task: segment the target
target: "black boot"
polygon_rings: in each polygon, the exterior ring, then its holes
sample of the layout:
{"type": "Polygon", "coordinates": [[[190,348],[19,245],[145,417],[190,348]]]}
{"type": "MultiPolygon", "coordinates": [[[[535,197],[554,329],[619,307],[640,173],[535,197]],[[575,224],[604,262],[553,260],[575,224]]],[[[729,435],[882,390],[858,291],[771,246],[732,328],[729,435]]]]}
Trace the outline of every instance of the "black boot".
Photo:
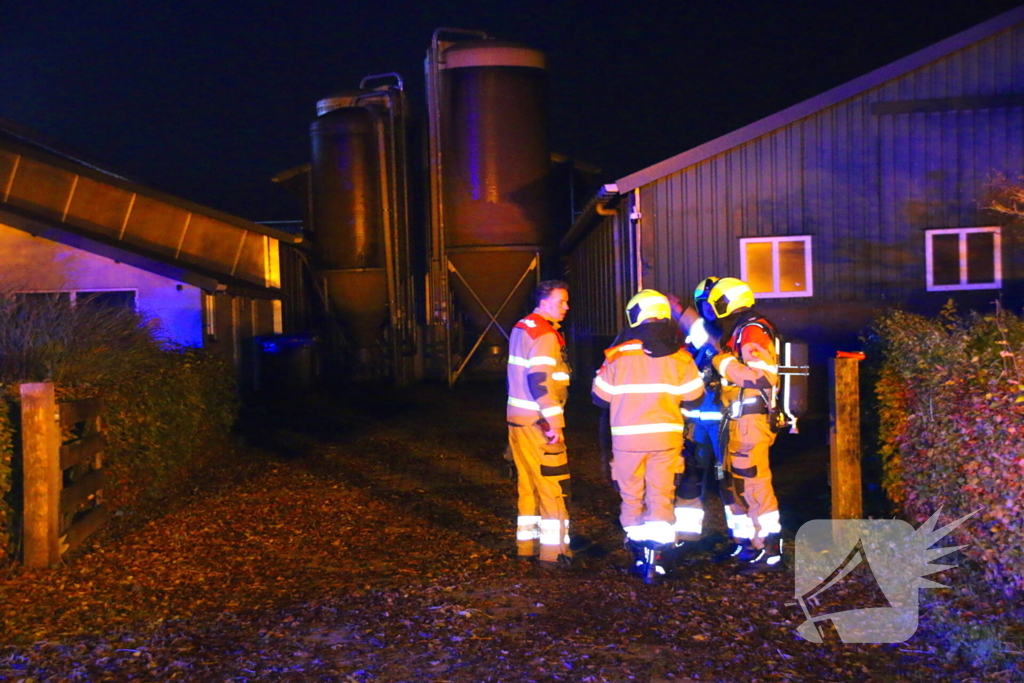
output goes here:
{"type": "Polygon", "coordinates": [[[644,544],[627,538],[623,545],[631,556],[630,573],[642,577],[645,572],[645,551],[644,544]]]}
{"type": "Polygon", "coordinates": [[[735,562],[745,563],[750,561],[758,554],[758,550],[753,547],[749,539],[738,539],[732,541],[720,552],[713,556],[712,561],[716,563],[735,562]]]}
{"type": "Polygon", "coordinates": [[[764,541],[763,549],[755,549],[756,555],[746,562],[741,562],[738,573],[745,575],[751,574],[784,571],[785,565],[782,553],[782,542],[780,534],[768,534],[764,541]]]}
{"type": "Polygon", "coordinates": [[[661,582],[667,575],[667,569],[665,563],[666,550],[670,547],[648,541],[643,546],[643,553],[644,555],[642,579],[647,585],[655,585],[661,582]]]}

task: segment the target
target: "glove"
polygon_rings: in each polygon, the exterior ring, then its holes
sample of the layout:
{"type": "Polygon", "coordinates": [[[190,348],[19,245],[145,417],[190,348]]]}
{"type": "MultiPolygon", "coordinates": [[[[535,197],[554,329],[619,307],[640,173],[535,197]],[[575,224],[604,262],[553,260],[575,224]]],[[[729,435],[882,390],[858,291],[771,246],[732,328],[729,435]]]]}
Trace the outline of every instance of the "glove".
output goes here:
{"type": "Polygon", "coordinates": [[[546,419],[542,418],[537,422],[537,425],[541,431],[549,445],[565,441],[562,429],[552,427],[546,419]]]}
{"type": "Polygon", "coordinates": [[[564,435],[562,429],[550,428],[544,431],[544,434],[547,439],[547,444],[552,445],[558,443],[564,442],[564,435]]]}
{"type": "Polygon", "coordinates": [[[513,482],[516,482],[518,478],[518,472],[514,461],[511,446],[507,444],[503,456],[506,467],[506,478],[513,482]]]}

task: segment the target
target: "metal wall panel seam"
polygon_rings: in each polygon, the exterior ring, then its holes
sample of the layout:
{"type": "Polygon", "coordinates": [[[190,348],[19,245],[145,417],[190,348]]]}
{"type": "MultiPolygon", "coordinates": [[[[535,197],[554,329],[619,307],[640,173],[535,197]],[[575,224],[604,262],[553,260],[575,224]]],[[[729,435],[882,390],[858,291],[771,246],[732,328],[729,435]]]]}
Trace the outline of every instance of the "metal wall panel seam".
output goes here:
{"type": "Polygon", "coordinates": [[[790,130],[790,142],[787,146],[788,152],[787,157],[790,191],[790,216],[791,234],[807,234],[807,230],[804,224],[803,160],[803,144],[804,122],[802,121],[793,125],[790,130]]]}
{"type": "Polygon", "coordinates": [[[878,245],[869,241],[868,227],[865,221],[863,199],[863,166],[855,162],[863,158],[862,143],[863,139],[862,118],[862,109],[858,98],[847,103],[846,108],[848,118],[847,129],[847,165],[850,175],[848,181],[848,205],[850,230],[858,245],[863,245],[862,249],[856,250],[867,256],[868,268],[853,268],[854,286],[859,291],[866,291],[875,280],[878,245]]]}
{"type": "MultiPolygon", "coordinates": [[[[771,223],[766,228],[767,236],[789,233],[790,228],[788,224],[787,169],[784,163],[784,151],[787,146],[788,127],[784,127],[771,136],[771,143],[770,150],[772,158],[770,179],[771,187],[771,223]]],[[[774,273],[778,278],[778,269],[774,273]]]]}
{"type": "MultiPolygon", "coordinates": [[[[738,256],[738,241],[728,239],[729,233],[734,230],[733,209],[731,202],[733,195],[730,186],[729,168],[736,162],[736,154],[717,156],[716,181],[714,196],[712,229],[701,237],[708,253],[715,254],[715,244],[722,244],[726,260],[738,256]]],[[[686,287],[692,290],[700,279],[713,275],[721,278],[724,274],[710,271],[706,264],[698,264],[698,268],[691,272],[686,287]]]]}
{"type": "MultiPolygon", "coordinates": [[[[863,110],[864,124],[867,130],[863,146],[863,153],[868,161],[865,165],[867,176],[865,180],[864,190],[870,224],[866,229],[879,247],[879,253],[876,262],[876,269],[879,275],[873,282],[877,284],[883,281],[882,274],[890,267],[891,251],[888,247],[881,217],[881,195],[882,173],[879,142],[880,136],[880,119],[871,113],[872,104],[880,99],[878,91],[872,91],[869,96],[865,97],[863,110]]],[[[884,297],[884,289],[877,294],[884,297]]]]}
{"type": "Polygon", "coordinates": [[[677,295],[681,291],[679,284],[681,273],[685,273],[687,265],[688,251],[700,251],[700,244],[692,237],[687,234],[683,219],[683,209],[681,201],[680,173],[672,175],[672,180],[667,189],[667,222],[673,235],[672,256],[668,259],[667,279],[669,292],[677,295]]]}

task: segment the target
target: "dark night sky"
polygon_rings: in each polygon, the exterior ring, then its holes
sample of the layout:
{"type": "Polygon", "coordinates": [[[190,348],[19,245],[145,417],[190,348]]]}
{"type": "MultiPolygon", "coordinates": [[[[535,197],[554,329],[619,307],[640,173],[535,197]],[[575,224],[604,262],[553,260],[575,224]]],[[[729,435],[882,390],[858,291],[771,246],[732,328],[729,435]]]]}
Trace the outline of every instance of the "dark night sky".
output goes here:
{"type": "Polygon", "coordinates": [[[289,219],[299,214],[293,197],[268,181],[272,175],[309,160],[308,129],[317,98],[357,86],[363,75],[399,71],[422,120],[423,61],[433,30],[439,26],[482,29],[500,38],[522,41],[548,53],[551,78],[551,131],[553,151],[598,164],[608,182],[685,150],[856,77],[1016,6],[1020,0],[875,1],[833,2],[826,0],[690,0],[627,2],[559,0],[516,2],[504,0],[395,2],[391,0],[228,2],[187,0],[128,2],[38,0],[6,3],[0,19],[0,116],[34,129],[125,175],[192,200],[254,220],[289,219]]]}

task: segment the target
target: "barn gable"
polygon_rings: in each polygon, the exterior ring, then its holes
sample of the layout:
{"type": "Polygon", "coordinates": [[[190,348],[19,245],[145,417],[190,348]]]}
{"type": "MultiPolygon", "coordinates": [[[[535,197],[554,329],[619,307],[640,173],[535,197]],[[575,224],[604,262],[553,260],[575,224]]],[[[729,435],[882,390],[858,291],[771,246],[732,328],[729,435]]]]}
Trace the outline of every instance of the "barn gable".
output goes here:
{"type": "MultiPolygon", "coordinates": [[[[1011,305],[1020,305],[1023,264],[1017,236],[982,207],[993,179],[1024,176],[1024,10],[1023,6],[834,89],[607,185],[598,208],[618,203],[613,216],[595,209],[581,215],[565,244],[571,276],[584,275],[584,283],[615,282],[624,267],[632,272],[632,284],[687,295],[701,278],[711,275],[746,277],[759,293],[759,306],[769,311],[790,333],[834,347],[856,343],[856,333],[880,311],[896,305],[931,313],[952,296],[964,307],[984,307],[1000,295],[1011,305]],[[602,265],[613,261],[602,244],[636,245],[614,272],[602,265]]],[[[614,335],[607,306],[621,307],[622,302],[601,302],[593,311],[582,311],[577,297],[573,312],[582,338],[614,335]]]]}

